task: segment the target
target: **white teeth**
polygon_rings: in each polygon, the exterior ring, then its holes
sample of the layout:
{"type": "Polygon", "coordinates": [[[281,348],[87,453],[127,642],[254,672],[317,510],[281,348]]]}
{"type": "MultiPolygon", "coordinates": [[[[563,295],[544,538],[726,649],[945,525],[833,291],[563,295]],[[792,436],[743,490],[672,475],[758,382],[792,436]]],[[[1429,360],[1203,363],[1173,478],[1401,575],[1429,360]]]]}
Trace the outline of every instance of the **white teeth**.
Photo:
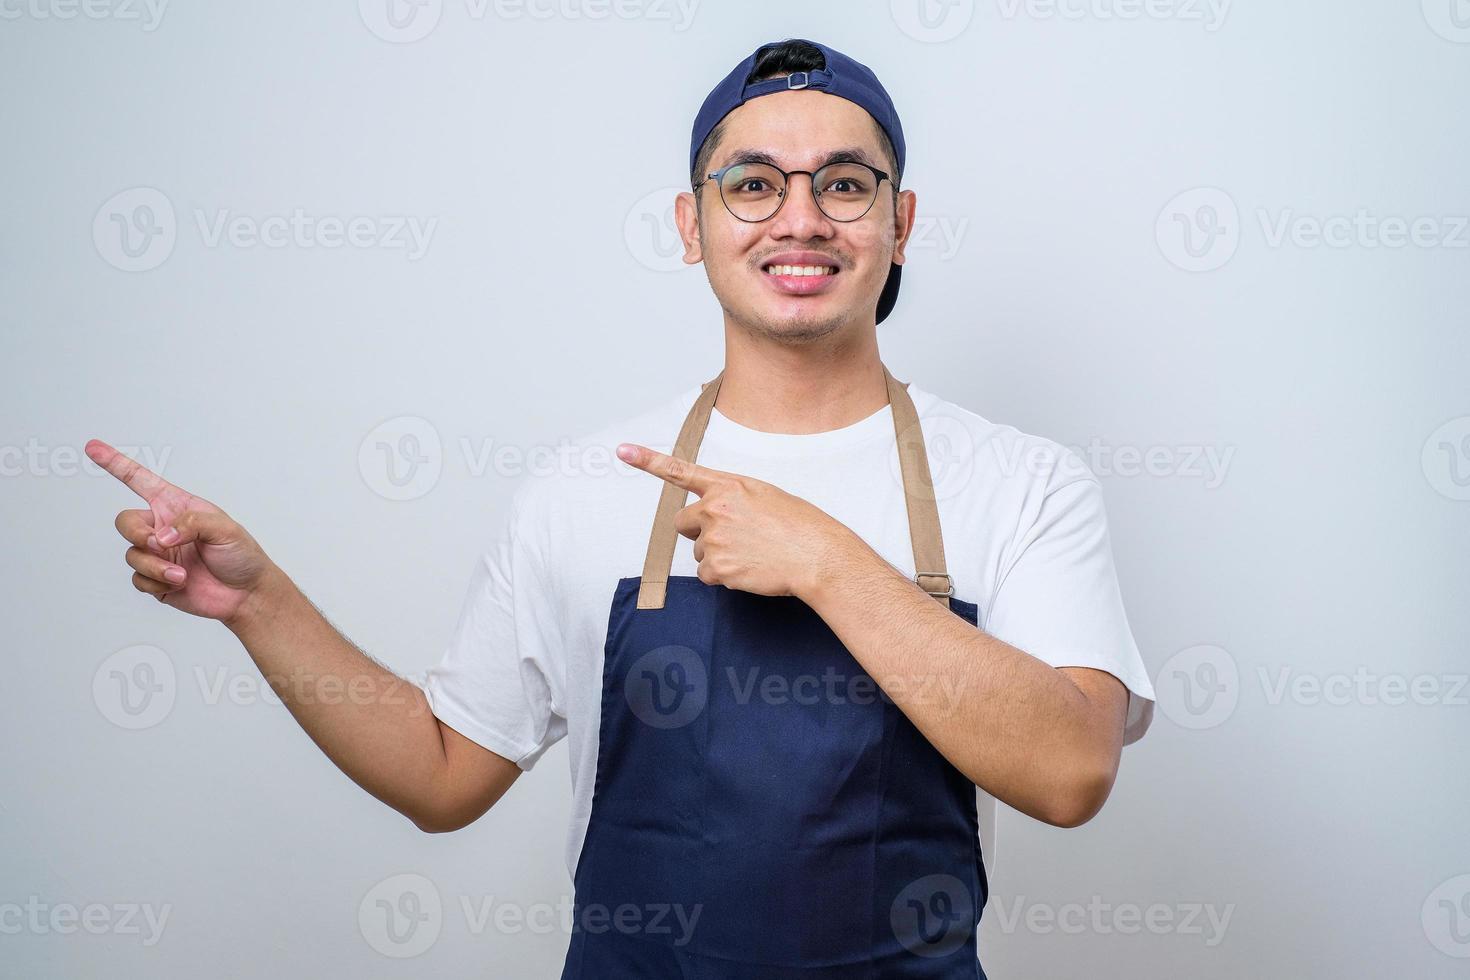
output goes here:
{"type": "Polygon", "coordinates": [[[836,267],[818,266],[773,265],[766,268],[767,273],[773,275],[805,276],[826,275],[836,275],[836,267]]]}

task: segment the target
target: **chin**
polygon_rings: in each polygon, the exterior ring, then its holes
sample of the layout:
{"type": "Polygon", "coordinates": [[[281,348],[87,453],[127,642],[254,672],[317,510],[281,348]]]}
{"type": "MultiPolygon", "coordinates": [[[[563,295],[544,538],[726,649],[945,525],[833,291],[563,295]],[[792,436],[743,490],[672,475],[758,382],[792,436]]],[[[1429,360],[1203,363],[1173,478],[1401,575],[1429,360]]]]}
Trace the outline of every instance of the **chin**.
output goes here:
{"type": "Polygon", "coordinates": [[[767,337],[793,343],[811,341],[832,335],[848,325],[850,318],[845,312],[831,311],[792,311],[779,309],[763,308],[754,311],[748,316],[738,318],[753,331],[767,337]]]}

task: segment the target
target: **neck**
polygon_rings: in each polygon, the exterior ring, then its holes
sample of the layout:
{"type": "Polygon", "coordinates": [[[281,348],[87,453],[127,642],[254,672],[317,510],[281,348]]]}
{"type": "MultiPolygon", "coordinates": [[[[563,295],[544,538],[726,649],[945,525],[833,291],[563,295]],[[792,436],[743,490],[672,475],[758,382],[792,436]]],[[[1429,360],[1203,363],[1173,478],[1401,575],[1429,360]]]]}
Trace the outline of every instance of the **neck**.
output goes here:
{"type": "Polygon", "coordinates": [[[783,346],[727,328],[724,372],[715,407],[734,422],[759,431],[788,434],[808,434],[827,431],[856,423],[887,406],[888,394],[873,330],[847,342],[783,346]]]}

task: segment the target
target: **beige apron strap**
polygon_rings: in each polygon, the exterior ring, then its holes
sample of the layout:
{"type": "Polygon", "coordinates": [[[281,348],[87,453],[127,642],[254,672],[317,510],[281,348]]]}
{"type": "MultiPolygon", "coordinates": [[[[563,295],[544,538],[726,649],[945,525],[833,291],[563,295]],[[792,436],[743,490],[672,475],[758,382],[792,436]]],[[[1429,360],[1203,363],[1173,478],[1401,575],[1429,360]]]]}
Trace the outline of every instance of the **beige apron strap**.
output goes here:
{"type": "MultiPolygon", "coordinates": [[[[884,366],[883,370],[894,422],[916,571],[915,582],[942,603],[955,592],[946,568],[937,506],[920,423],[905,383],[898,383],[884,366]]],[[[678,535],[673,523],[677,512],[685,506],[688,491],[664,482],[640,580],[637,609],[663,609],[678,535]]],[[[685,419],[671,456],[695,463],[724,372],[706,384],[685,419]]]]}
{"type": "MultiPolygon", "coordinates": [[[[674,525],[675,516],[685,505],[688,491],[665,481],[663,486],[647,551],[639,587],[637,609],[660,609],[664,607],[667,584],[678,535],[674,525]]],[[[722,370],[715,378],[703,385],[703,391],[691,408],[682,426],[671,455],[691,463],[695,462],[723,376],[722,370]]]]}
{"type": "Polygon", "coordinates": [[[926,592],[947,605],[947,599],[954,594],[952,580],[947,571],[935,493],[920,421],[907,389],[907,383],[898,383],[884,365],[884,371],[894,423],[916,572],[914,580],[926,592]]]}

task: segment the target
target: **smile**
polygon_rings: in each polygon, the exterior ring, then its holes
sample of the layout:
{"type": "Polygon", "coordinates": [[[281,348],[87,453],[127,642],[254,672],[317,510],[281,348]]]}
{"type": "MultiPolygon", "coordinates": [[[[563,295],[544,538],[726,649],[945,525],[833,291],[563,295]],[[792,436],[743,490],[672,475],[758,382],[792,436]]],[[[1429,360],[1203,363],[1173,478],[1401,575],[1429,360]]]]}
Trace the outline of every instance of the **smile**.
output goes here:
{"type": "Polygon", "coordinates": [[[837,268],[828,266],[803,266],[781,265],[770,265],[765,267],[766,274],[773,276],[832,276],[837,274],[837,268]]]}

